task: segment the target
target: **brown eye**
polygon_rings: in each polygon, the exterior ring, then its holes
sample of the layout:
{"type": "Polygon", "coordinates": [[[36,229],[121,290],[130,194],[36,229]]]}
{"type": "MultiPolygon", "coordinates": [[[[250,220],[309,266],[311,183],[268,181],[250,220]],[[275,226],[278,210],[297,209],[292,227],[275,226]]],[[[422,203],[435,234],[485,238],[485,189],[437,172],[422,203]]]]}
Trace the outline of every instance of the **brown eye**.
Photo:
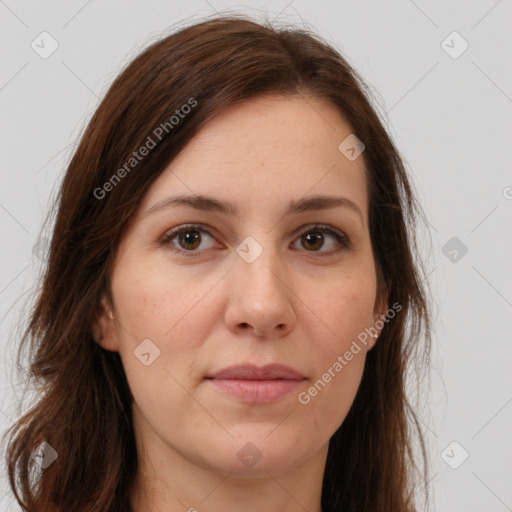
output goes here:
{"type": "MultiPolygon", "coordinates": [[[[166,233],[161,240],[161,244],[170,246],[168,247],[175,252],[188,256],[194,256],[203,251],[197,249],[203,243],[205,238],[213,239],[209,232],[199,226],[193,225],[181,226],[166,233]]],[[[207,249],[211,247],[206,247],[207,249]]]]}
{"type": "MultiPolygon", "coordinates": [[[[212,248],[212,245],[201,250],[199,247],[209,239],[214,240],[211,234],[199,225],[184,225],[169,231],[161,238],[160,243],[169,247],[172,251],[185,256],[197,256],[206,249],[212,248]]],[[[327,256],[349,247],[350,243],[349,239],[343,234],[333,230],[326,226],[314,226],[302,232],[297,240],[300,241],[301,248],[311,253],[317,253],[321,256],[327,256]]]]}
{"type": "Polygon", "coordinates": [[[186,231],[182,231],[177,234],[177,238],[178,242],[181,248],[188,250],[193,250],[197,248],[200,244],[201,236],[198,230],[193,230],[187,229],[186,231]]]}
{"type": "Polygon", "coordinates": [[[324,243],[323,239],[323,235],[318,233],[308,233],[304,235],[302,235],[302,239],[304,246],[314,250],[319,249],[321,249],[324,243]]]}
{"type": "Polygon", "coordinates": [[[327,227],[321,226],[314,226],[301,234],[299,239],[303,248],[307,249],[307,252],[313,252],[326,253],[330,254],[339,250],[349,247],[349,241],[347,237],[327,227]],[[327,250],[320,250],[327,246],[327,250]],[[329,246],[334,247],[329,251],[329,246]]]}

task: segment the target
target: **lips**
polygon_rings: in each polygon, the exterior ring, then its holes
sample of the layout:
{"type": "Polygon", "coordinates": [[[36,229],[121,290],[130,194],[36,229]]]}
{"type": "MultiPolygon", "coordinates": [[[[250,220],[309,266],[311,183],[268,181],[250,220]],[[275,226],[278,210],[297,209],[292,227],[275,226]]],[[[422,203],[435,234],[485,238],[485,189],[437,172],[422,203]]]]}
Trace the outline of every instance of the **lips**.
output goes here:
{"type": "Polygon", "coordinates": [[[269,364],[262,367],[258,367],[254,365],[239,365],[228,367],[205,378],[228,380],[226,379],[251,380],[274,380],[278,379],[293,380],[299,381],[304,379],[305,377],[293,369],[287,366],[279,364],[269,364]]]}
{"type": "Polygon", "coordinates": [[[271,364],[261,367],[253,365],[241,365],[228,367],[205,378],[211,383],[216,391],[246,403],[258,403],[263,404],[276,401],[288,395],[299,387],[306,378],[293,368],[279,364],[271,364]]]}

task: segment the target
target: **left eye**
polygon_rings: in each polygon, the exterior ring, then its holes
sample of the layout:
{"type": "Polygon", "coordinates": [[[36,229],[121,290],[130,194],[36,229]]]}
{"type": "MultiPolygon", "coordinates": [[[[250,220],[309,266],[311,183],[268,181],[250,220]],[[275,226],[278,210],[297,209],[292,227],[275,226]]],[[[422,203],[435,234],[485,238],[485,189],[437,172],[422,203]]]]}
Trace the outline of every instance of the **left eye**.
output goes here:
{"type": "MultiPolygon", "coordinates": [[[[350,243],[347,236],[325,226],[317,225],[309,228],[301,232],[296,242],[301,242],[302,246],[311,249],[306,252],[319,252],[331,254],[349,247],[350,243]],[[330,245],[334,245],[334,249],[325,251],[316,250],[325,248],[326,234],[328,239],[332,239],[330,245]]],[[[212,240],[214,239],[207,230],[197,225],[186,225],[174,229],[166,233],[161,240],[161,244],[168,245],[170,249],[177,253],[189,256],[196,256],[199,251],[197,250],[203,241],[202,233],[212,240]]]]}
{"type": "MultiPolygon", "coordinates": [[[[298,240],[302,242],[304,247],[307,244],[311,249],[324,248],[326,235],[334,241],[334,249],[326,251],[320,251],[323,252],[332,253],[349,247],[349,240],[345,235],[324,226],[315,226],[302,232],[298,240]],[[341,248],[335,245],[341,246],[341,248]]],[[[312,252],[320,252],[315,250],[312,252]]]]}

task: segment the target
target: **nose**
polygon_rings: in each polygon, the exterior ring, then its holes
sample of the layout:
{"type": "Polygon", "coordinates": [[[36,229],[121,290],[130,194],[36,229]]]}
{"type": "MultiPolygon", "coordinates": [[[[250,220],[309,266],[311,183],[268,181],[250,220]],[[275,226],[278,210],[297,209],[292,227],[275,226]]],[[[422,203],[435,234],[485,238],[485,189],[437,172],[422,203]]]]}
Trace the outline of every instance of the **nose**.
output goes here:
{"type": "Polygon", "coordinates": [[[226,309],[225,320],[227,327],[236,334],[250,334],[262,338],[269,338],[284,337],[293,330],[296,320],[295,314],[292,306],[293,295],[290,279],[276,262],[275,258],[270,254],[270,250],[265,250],[253,263],[248,263],[241,258],[237,257],[233,268],[226,277],[229,281],[228,287],[229,299],[226,309]]]}

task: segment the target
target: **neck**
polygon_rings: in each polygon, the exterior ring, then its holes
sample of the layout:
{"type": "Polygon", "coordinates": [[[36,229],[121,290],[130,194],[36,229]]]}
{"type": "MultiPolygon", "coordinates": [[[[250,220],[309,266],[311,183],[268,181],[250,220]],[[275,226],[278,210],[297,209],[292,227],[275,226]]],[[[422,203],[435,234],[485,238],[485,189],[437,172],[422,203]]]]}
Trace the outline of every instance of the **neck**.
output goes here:
{"type": "Polygon", "coordinates": [[[137,437],[138,471],[129,496],[134,512],[224,512],[228,510],[244,510],[244,512],[298,512],[321,512],[321,491],[328,446],[327,444],[316,454],[304,463],[284,472],[261,471],[248,474],[241,474],[235,471],[222,471],[217,468],[210,467],[200,460],[191,461],[177,450],[165,442],[154,433],[137,437]]]}

